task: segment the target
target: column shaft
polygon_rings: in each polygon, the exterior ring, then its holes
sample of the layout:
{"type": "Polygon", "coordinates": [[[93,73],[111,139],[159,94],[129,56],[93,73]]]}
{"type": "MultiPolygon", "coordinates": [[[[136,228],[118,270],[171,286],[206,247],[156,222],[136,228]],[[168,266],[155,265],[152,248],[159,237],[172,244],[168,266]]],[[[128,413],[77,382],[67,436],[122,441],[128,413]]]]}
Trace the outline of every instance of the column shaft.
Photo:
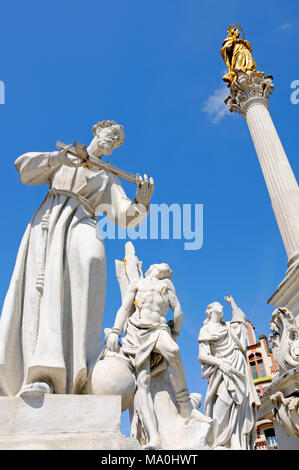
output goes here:
{"type": "Polygon", "coordinates": [[[244,113],[253,141],[259,160],[272,204],[273,209],[280,231],[288,258],[288,265],[289,267],[299,259],[299,190],[298,185],[270,115],[267,106],[267,102],[262,100],[253,101],[248,104],[244,113]]]}

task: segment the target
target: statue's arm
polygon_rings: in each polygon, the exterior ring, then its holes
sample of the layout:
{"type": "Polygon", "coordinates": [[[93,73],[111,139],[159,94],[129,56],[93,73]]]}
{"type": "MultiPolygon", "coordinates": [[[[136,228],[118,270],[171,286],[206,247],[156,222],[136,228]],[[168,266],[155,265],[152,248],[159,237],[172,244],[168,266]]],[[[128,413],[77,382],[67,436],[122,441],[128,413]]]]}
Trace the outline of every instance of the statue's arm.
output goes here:
{"type": "Polygon", "coordinates": [[[114,351],[118,351],[118,340],[121,334],[122,329],[129,315],[132,305],[134,301],[137,289],[137,283],[135,283],[131,286],[130,286],[125,296],[121,306],[117,312],[113,328],[111,330],[106,342],[106,346],[109,350],[114,351]]]}
{"type": "Polygon", "coordinates": [[[226,38],[223,43],[220,52],[223,58],[227,59],[228,55],[229,51],[230,52],[234,45],[234,41],[232,37],[228,37],[230,38],[226,38]]]}
{"type": "Polygon", "coordinates": [[[169,280],[166,281],[167,288],[167,292],[169,301],[169,305],[173,312],[173,318],[174,324],[172,332],[174,336],[178,336],[182,325],[183,319],[183,314],[181,306],[176,294],[176,292],[173,283],[169,280]]]}
{"type": "MultiPolygon", "coordinates": [[[[217,357],[212,354],[209,342],[205,341],[199,341],[199,348],[198,361],[202,364],[206,366],[210,366],[215,367],[220,369],[222,373],[229,375],[232,375],[232,368],[229,362],[224,359],[226,358],[217,357]]],[[[210,369],[209,376],[211,371],[210,369]]]]}
{"type": "Polygon", "coordinates": [[[49,184],[51,179],[52,174],[56,167],[56,165],[52,161],[50,152],[45,153],[37,152],[30,152],[24,154],[17,158],[15,162],[15,166],[20,176],[21,182],[28,185],[49,184]]]}
{"type": "Polygon", "coordinates": [[[221,362],[220,359],[212,355],[209,343],[205,341],[199,341],[199,348],[198,361],[203,364],[219,367],[221,362]]]}
{"type": "Polygon", "coordinates": [[[232,318],[231,322],[234,323],[243,323],[247,326],[246,316],[245,315],[241,308],[237,305],[233,297],[229,294],[223,298],[231,305],[232,309],[232,318]]]}
{"type": "Polygon", "coordinates": [[[79,159],[68,154],[67,151],[69,147],[67,147],[61,151],[47,152],[32,152],[26,153],[17,158],[15,162],[15,166],[20,176],[21,182],[28,185],[50,184],[51,179],[54,171],[60,166],[64,164],[70,166],[78,166],[83,164],[79,159]]]}
{"type": "Polygon", "coordinates": [[[245,351],[246,347],[246,343],[248,335],[248,325],[246,317],[244,313],[240,307],[239,308],[232,296],[229,293],[228,296],[224,297],[227,302],[231,305],[232,309],[232,317],[230,325],[234,334],[238,339],[241,346],[245,351]]]}
{"type": "Polygon", "coordinates": [[[137,283],[132,283],[134,284],[130,287],[129,287],[128,291],[125,296],[122,304],[117,313],[114,324],[114,328],[119,329],[121,333],[121,331],[127,319],[134,301],[137,290],[137,283]]]}
{"type": "Polygon", "coordinates": [[[98,209],[107,215],[110,220],[117,225],[124,228],[133,228],[141,224],[145,219],[149,211],[150,201],[154,187],[152,180],[142,179],[138,182],[136,197],[133,201],[127,196],[118,177],[114,175],[108,175],[109,180],[106,191],[105,201],[98,206],[98,209]]]}

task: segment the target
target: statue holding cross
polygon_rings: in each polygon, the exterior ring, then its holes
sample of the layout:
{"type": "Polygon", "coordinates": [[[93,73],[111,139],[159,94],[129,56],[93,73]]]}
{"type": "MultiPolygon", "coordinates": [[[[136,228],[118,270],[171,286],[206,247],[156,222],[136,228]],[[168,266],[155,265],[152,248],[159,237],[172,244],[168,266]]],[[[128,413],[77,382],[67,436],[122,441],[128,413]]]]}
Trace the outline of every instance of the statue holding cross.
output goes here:
{"type": "Polygon", "coordinates": [[[109,155],[124,142],[123,126],[113,121],[101,121],[93,127],[94,138],[87,149],[81,145],[69,146],[59,145],[62,150],[51,152],[29,152],[20,157],[14,162],[22,183],[30,185],[49,184],[49,191],[28,225],[21,243],[11,281],[4,304],[0,324],[0,395],[20,396],[44,393],[80,393],[102,351],[101,330],[106,288],[106,264],[104,241],[96,236],[97,214],[104,206],[106,215],[115,223],[127,227],[136,227],[146,218],[154,186],[153,178],[134,176],[130,179],[137,184],[136,198],[132,201],[126,195],[117,174],[124,178],[129,174],[101,161],[102,155],[109,155]]]}

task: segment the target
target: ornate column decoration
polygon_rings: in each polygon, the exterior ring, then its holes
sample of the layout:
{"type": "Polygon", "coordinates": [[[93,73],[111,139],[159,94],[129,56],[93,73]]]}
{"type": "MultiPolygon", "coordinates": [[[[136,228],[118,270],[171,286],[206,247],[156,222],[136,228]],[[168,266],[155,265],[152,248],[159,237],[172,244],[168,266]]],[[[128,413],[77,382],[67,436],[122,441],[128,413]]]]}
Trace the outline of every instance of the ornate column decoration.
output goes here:
{"type": "Polygon", "coordinates": [[[299,367],[299,329],[296,324],[296,321],[292,313],[286,308],[277,308],[273,313],[270,322],[272,334],[270,336],[270,341],[275,359],[278,365],[280,375],[284,374],[287,371],[299,367]]]}
{"type": "Polygon", "coordinates": [[[274,212],[288,258],[288,274],[299,265],[299,194],[298,185],[268,110],[269,106],[268,99],[274,88],[271,75],[265,76],[263,72],[256,71],[256,65],[251,54],[252,49],[250,43],[244,39],[240,39],[240,32],[241,28],[238,24],[228,27],[228,35],[223,44],[221,54],[229,70],[228,74],[224,75],[223,80],[228,83],[230,90],[230,95],[225,101],[231,112],[238,112],[246,119],[258,157],[269,194],[274,212]],[[238,30],[232,26],[238,26],[238,30]]]}
{"type": "Polygon", "coordinates": [[[278,392],[270,396],[271,401],[274,406],[273,413],[273,419],[277,421],[283,428],[285,432],[288,436],[295,436],[299,438],[299,396],[291,396],[286,398],[282,392],[278,392]]]}

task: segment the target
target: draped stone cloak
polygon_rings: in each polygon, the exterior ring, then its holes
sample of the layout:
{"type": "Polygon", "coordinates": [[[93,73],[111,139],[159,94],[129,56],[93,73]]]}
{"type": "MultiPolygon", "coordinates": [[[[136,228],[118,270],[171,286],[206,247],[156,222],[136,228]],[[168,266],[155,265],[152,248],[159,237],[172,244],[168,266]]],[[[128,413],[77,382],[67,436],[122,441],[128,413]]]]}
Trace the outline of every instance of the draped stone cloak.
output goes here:
{"type": "Polygon", "coordinates": [[[134,367],[138,370],[149,358],[151,370],[163,360],[162,356],[154,350],[161,332],[165,330],[171,335],[171,331],[169,327],[166,323],[151,322],[145,324],[144,321],[133,314],[128,320],[125,334],[122,340],[122,350],[124,354],[130,357],[134,367]]]}
{"type": "Polygon", "coordinates": [[[28,225],[20,245],[11,281],[5,300],[0,322],[0,394],[5,395],[16,395],[23,384],[44,380],[50,381],[56,393],[79,393],[103,349],[101,331],[106,289],[106,264],[104,243],[101,237],[96,235],[97,212],[102,209],[112,221],[119,225],[133,227],[140,224],[146,217],[146,210],[135,204],[127,197],[117,177],[97,169],[78,168],[61,165],[48,153],[27,153],[18,158],[15,163],[22,182],[29,185],[47,184],[51,189],[28,225]],[[131,217],[124,218],[129,212],[131,217]]]}
{"type": "Polygon", "coordinates": [[[224,446],[230,448],[248,449],[252,444],[257,413],[257,408],[260,404],[260,400],[255,389],[250,373],[246,357],[246,342],[248,331],[245,317],[241,309],[236,309],[233,313],[232,321],[218,324],[216,329],[214,324],[208,322],[201,328],[198,340],[205,353],[226,360],[233,369],[233,375],[229,376],[221,371],[217,366],[206,363],[202,364],[202,377],[210,379],[205,400],[205,415],[214,418],[213,408],[217,398],[221,399],[226,409],[221,418],[214,425],[214,438],[213,447],[224,446]]]}

